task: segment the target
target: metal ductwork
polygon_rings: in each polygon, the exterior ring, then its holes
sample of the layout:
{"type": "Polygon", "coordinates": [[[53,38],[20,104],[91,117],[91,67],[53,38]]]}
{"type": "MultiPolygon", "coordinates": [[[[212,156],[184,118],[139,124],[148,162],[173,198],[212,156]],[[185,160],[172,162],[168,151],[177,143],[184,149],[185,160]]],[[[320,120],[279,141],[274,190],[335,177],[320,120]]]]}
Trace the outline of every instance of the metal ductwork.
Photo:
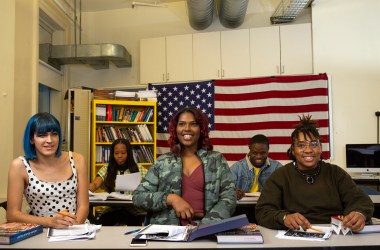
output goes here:
{"type": "Polygon", "coordinates": [[[196,30],[203,30],[209,27],[211,24],[213,20],[213,12],[214,8],[213,4],[213,0],[187,0],[187,6],[188,10],[189,22],[192,28],[196,30]]]}
{"type": "Polygon", "coordinates": [[[305,9],[305,7],[309,6],[313,0],[282,0],[279,4],[270,18],[272,24],[276,24],[293,22],[296,17],[305,9]]]}
{"type": "MultiPolygon", "coordinates": [[[[245,17],[248,4],[248,0],[220,0],[218,5],[219,13],[219,18],[222,25],[227,28],[236,28],[240,26],[243,22],[245,17]]],[[[196,30],[202,30],[208,28],[211,24],[213,20],[214,4],[214,0],[187,0],[187,5],[189,20],[191,27],[196,30]]]]}
{"type": "Polygon", "coordinates": [[[222,25],[227,28],[236,28],[240,26],[243,22],[246,14],[248,4],[248,0],[221,0],[220,2],[219,13],[219,19],[222,25]]]}
{"type": "Polygon", "coordinates": [[[110,60],[117,68],[131,67],[132,63],[131,56],[123,45],[115,44],[92,44],[64,45],[40,44],[40,59],[46,62],[59,70],[61,65],[70,64],[88,64],[95,69],[108,69],[110,60]]]}

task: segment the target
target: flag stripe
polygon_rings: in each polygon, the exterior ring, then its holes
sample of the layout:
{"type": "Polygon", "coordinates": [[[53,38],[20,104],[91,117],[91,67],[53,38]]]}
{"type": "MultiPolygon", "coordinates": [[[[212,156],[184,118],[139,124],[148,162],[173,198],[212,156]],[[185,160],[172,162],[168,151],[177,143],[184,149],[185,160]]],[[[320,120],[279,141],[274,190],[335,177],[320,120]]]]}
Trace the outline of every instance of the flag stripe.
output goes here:
{"type": "MultiPolygon", "coordinates": [[[[319,75],[274,77],[230,80],[218,80],[206,82],[171,84],[179,87],[185,85],[190,87],[199,86],[193,90],[193,94],[183,94],[191,99],[197,89],[208,89],[211,85],[214,89],[204,102],[208,103],[209,110],[205,112],[209,119],[211,126],[210,138],[215,150],[223,153],[229,163],[239,160],[246,155],[250,138],[254,135],[260,133],[267,135],[270,142],[270,157],[279,160],[288,160],[286,152],[291,143],[290,135],[294,129],[295,125],[299,123],[299,116],[309,114],[319,122],[323,153],[323,158],[330,159],[330,146],[329,111],[327,74],[319,75]]],[[[175,106],[176,104],[172,96],[168,98],[167,92],[174,93],[168,85],[160,86],[154,86],[158,91],[158,116],[167,118],[160,122],[167,128],[169,117],[174,113],[164,108],[169,106],[168,99],[175,106]],[[167,96],[164,101],[161,97],[167,96]]],[[[169,151],[167,142],[168,136],[164,126],[161,131],[157,130],[157,153],[161,154],[169,151]]],[[[202,103],[193,98],[192,106],[202,107],[202,103]]],[[[199,91],[198,95],[203,95],[199,91]]]]}
{"type": "Polygon", "coordinates": [[[274,90],[270,91],[265,91],[253,93],[248,93],[244,94],[240,93],[235,94],[231,93],[227,94],[219,94],[215,97],[215,101],[232,101],[251,100],[255,100],[273,98],[294,98],[312,96],[325,96],[326,94],[326,89],[308,89],[306,90],[302,90],[282,91],[284,90],[278,91],[274,90]]]}
{"type": "MultiPolygon", "coordinates": [[[[280,121],[270,121],[268,122],[244,123],[240,123],[238,124],[236,123],[232,124],[222,123],[218,123],[215,125],[215,129],[220,130],[235,130],[233,131],[242,130],[251,130],[274,129],[285,128],[289,128],[293,127],[296,122],[280,121]]],[[[328,126],[328,120],[323,120],[319,121],[319,126],[328,126]]]]}

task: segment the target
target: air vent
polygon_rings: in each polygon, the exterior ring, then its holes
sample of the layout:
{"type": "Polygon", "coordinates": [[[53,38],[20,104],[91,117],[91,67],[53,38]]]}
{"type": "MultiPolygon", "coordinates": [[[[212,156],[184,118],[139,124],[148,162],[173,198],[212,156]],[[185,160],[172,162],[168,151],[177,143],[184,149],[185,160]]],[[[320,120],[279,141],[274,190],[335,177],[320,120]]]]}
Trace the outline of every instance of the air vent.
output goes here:
{"type": "Polygon", "coordinates": [[[112,62],[117,68],[131,67],[132,63],[131,56],[123,45],[115,44],[98,44],[62,45],[40,44],[40,59],[46,62],[59,70],[61,65],[72,64],[88,64],[95,69],[109,69],[109,62],[112,62]]]}

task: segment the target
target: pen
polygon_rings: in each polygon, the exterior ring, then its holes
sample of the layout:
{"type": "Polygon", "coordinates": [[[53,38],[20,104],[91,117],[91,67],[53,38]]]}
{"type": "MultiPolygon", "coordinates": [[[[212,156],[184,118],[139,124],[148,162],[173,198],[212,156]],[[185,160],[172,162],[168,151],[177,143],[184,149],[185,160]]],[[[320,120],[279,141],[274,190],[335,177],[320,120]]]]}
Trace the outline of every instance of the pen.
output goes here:
{"type": "Polygon", "coordinates": [[[123,234],[126,235],[130,234],[135,233],[141,230],[142,229],[137,229],[129,231],[128,231],[123,234]]]}

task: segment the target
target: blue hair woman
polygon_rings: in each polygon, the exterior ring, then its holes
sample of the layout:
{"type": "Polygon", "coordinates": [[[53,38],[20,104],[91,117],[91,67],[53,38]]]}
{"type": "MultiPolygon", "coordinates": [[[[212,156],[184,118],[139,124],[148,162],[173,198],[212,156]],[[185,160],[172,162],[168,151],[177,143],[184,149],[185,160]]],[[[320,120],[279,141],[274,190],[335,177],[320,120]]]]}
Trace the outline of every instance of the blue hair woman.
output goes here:
{"type": "Polygon", "coordinates": [[[21,156],[13,160],[9,169],[8,176],[7,205],[7,218],[8,222],[14,222],[33,223],[42,225],[46,227],[63,228],[76,224],[84,223],[87,217],[89,208],[88,197],[87,171],[84,157],[80,153],[62,151],[62,135],[60,123],[54,116],[49,113],[44,112],[33,115],[29,120],[25,128],[23,144],[25,156],[21,156]],[[22,201],[24,195],[31,209],[30,213],[25,213],[22,209],[22,201]]]}

